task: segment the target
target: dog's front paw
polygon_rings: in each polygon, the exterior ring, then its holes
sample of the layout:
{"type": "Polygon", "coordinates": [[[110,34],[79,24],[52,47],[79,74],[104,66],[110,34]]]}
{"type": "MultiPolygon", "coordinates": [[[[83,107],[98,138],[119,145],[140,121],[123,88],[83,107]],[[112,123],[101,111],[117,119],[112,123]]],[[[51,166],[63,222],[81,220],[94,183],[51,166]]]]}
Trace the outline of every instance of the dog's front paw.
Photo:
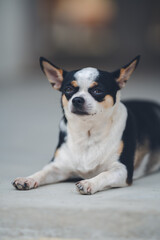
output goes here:
{"type": "Polygon", "coordinates": [[[93,184],[90,180],[83,180],[81,181],[76,183],[76,187],[79,193],[86,195],[94,194],[95,192],[93,184]]]}
{"type": "Polygon", "coordinates": [[[37,188],[38,187],[38,183],[32,178],[26,178],[18,177],[20,178],[16,178],[13,182],[12,184],[16,189],[21,190],[28,190],[33,188],[37,188]]]}

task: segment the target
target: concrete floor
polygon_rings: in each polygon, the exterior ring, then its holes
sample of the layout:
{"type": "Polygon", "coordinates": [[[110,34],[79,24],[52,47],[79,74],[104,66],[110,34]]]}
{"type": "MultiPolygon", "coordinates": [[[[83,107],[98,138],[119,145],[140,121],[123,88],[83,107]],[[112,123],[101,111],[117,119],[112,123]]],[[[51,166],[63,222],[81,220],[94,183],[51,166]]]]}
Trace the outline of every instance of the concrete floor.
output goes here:
{"type": "MultiPolygon", "coordinates": [[[[61,183],[42,187],[35,190],[27,191],[17,191],[11,186],[11,182],[15,177],[22,176],[26,176],[42,168],[51,158],[55,147],[57,143],[58,129],[58,123],[61,117],[60,101],[59,103],[60,94],[52,89],[43,76],[29,76],[28,81],[13,81],[13,83],[8,85],[2,85],[0,92],[1,123],[0,130],[1,135],[0,154],[0,240],[17,239],[57,239],[91,239],[116,239],[123,240],[128,239],[132,240],[149,239],[147,240],[155,239],[159,240],[160,232],[160,173],[135,181],[132,187],[121,189],[115,189],[101,192],[91,196],[83,196],[77,193],[73,182],[61,183]]],[[[153,76],[153,74],[144,76],[142,74],[136,75],[131,79],[123,93],[124,98],[143,98],[156,100],[160,103],[160,83],[158,74],[153,76]]]]}
{"type": "Polygon", "coordinates": [[[29,191],[17,191],[12,188],[10,182],[4,181],[0,186],[1,199],[0,208],[0,235],[5,237],[25,239],[25,237],[54,237],[82,239],[131,239],[159,239],[160,233],[160,178],[160,174],[155,174],[155,175],[136,181],[132,187],[117,189],[101,192],[91,196],[80,195],[75,189],[74,183],[61,183],[42,187],[38,189],[29,191]]]}

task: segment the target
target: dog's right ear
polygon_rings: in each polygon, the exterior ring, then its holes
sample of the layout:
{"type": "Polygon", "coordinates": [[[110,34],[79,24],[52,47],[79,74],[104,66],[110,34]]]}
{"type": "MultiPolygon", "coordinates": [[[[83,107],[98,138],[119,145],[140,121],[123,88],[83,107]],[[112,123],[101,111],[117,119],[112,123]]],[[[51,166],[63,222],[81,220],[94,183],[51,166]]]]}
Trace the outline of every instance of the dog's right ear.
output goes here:
{"type": "Polygon", "coordinates": [[[59,90],[61,89],[61,86],[64,78],[67,73],[67,72],[59,68],[54,65],[49,61],[46,59],[42,57],[40,57],[40,66],[42,70],[51,84],[54,89],[59,90]]]}

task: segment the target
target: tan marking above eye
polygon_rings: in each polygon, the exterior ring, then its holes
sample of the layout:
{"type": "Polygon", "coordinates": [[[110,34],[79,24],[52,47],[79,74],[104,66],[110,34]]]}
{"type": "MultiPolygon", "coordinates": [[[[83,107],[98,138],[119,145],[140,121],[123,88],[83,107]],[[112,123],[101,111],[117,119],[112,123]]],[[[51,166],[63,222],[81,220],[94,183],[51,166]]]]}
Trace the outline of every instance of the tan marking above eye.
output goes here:
{"type": "Polygon", "coordinates": [[[98,85],[98,83],[96,82],[92,82],[90,86],[88,87],[91,88],[98,85]]]}
{"type": "Polygon", "coordinates": [[[62,98],[62,103],[63,107],[66,107],[68,103],[68,101],[65,95],[63,95],[62,98]]]}
{"type": "Polygon", "coordinates": [[[103,107],[107,109],[108,108],[112,107],[114,104],[113,97],[110,95],[106,95],[104,99],[105,100],[99,103],[103,106],[103,107]]]}
{"type": "Polygon", "coordinates": [[[73,80],[71,83],[72,86],[77,87],[78,87],[78,85],[77,81],[73,80]]]}

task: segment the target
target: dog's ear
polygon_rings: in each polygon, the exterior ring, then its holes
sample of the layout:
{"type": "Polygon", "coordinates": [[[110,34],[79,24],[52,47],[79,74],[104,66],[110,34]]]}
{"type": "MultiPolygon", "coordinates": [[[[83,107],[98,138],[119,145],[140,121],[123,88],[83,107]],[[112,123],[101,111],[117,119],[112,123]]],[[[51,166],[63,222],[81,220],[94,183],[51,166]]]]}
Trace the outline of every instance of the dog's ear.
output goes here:
{"type": "Polygon", "coordinates": [[[42,57],[40,57],[40,66],[42,70],[51,84],[54,89],[59,90],[61,89],[61,86],[64,78],[67,73],[67,72],[59,68],[46,59],[42,57]]]}
{"type": "Polygon", "coordinates": [[[120,89],[124,87],[125,87],[125,85],[128,80],[133,72],[136,68],[138,64],[140,59],[140,55],[137,56],[137,57],[133,59],[130,63],[124,66],[119,70],[118,70],[115,72],[114,73],[116,81],[120,89]]]}

